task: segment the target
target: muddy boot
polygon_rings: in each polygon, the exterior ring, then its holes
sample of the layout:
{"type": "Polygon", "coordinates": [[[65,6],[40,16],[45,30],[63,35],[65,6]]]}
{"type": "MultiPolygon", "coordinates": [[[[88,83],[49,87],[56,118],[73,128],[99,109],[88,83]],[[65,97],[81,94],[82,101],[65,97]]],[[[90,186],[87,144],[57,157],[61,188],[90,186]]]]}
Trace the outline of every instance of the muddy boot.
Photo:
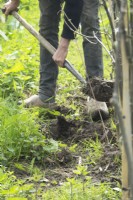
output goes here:
{"type": "Polygon", "coordinates": [[[89,97],[87,99],[87,111],[93,120],[96,121],[101,120],[101,118],[104,120],[108,118],[109,117],[109,113],[108,108],[105,102],[103,102],[97,101],[89,97]]]}
{"type": "Polygon", "coordinates": [[[53,103],[48,102],[44,102],[40,99],[38,95],[32,95],[32,96],[28,98],[23,101],[19,101],[18,105],[19,104],[20,105],[21,104],[25,105],[23,106],[27,108],[32,107],[40,107],[47,108],[52,110],[56,108],[56,103],[55,102],[53,103]]]}

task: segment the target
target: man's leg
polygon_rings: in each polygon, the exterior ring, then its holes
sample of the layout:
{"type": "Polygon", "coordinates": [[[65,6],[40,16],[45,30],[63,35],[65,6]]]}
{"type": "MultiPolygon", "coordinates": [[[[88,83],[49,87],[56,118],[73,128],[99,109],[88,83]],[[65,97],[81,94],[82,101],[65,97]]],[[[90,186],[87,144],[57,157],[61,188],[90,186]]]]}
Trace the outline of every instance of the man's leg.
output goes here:
{"type": "MultiPolygon", "coordinates": [[[[103,67],[102,52],[102,48],[99,42],[94,38],[87,38],[94,43],[95,44],[93,44],[89,42],[85,39],[83,41],[83,48],[85,61],[87,78],[96,76],[99,77],[103,77],[103,67]]],[[[93,32],[95,32],[96,36],[100,39],[101,39],[99,23],[98,15],[99,1],[100,0],[84,0],[84,4],[81,18],[82,32],[84,35],[92,37],[94,36],[93,32]]]]}
{"type": "MultiPolygon", "coordinates": [[[[24,102],[25,107],[36,107],[34,106],[41,107],[45,107],[53,109],[55,106],[54,101],[55,103],[56,80],[57,82],[58,72],[58,67],[54,61],[53,62],[52,56],[41,44],[40,46],[40,77],[39,90],[38,95],[34,95],[24,101],[24,102]]],[[[61,0],[39,0],[40,14],[40,24],[39,22],[40,30],[40,34],[56,48],[57,48],[58,44],[58,34],[59,28],[60,14],[59,12],[61,8],[60,1],[61,0]]]]}
{"type": "MultiPolygon", "coordinates": [[[[40,47],[40,75],[39,94],[39,98],[44,102],[49,101],[47,102],[53,103],[55,100],[56,83],[58,74],[58,67],[53,60],[51,55],[41,44],[40,47]]],[[[58,28],[59,26],[60,14],[59,12],[61,8],[60,1],[58,0],[39,0],[40,14],[41,12],[39,27],[40,25],[40,34],[56,48],[57,48],[58,44],[58,33],[59,29],[58,28]]]]}
{"type": "MultiPolygon", "coordinates": [[[[103,66],[102,53],[102,49],[101,44],[96,40],[98,39],[93,38],[94,34],[95,33],[99,40],[100,39],[101,41],[100,29],[99,25],[98,12],[99,4],[99,0],[84,0],[84,2],[81,20],[82,29],[82,33],[87,36],[89,36],[88,38],[91,42],[95,43],[93,44],[91,43],[84,38],[83,41],[83,48],[85,61],[86,69],[86,77],[88,81],[90,79],[88,78],[97,77],[103,77],[103,66]]],[[[101,115],[103,119],[104,119],[108,118],[109,114],[107,106],[105,102],[99,102],[89,97],[87,99],[87,108],[88,112],[92,118],[93,120],[97,120],[101,119],[101,115]]]]}

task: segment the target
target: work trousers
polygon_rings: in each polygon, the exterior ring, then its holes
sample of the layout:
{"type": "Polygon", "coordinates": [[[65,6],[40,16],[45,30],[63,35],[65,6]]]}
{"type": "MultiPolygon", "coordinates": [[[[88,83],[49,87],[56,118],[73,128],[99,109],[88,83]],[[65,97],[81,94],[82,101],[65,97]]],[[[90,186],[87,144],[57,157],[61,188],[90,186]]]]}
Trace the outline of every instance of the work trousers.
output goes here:
{"type": "Polygon", "coordinates": [[[103,77],[103,66],[102,51],[102,47],[100,43],[97,41],[99,40],[101,40],[100,28],[98,15],[99,1],[100,0],[83,0],[84,4],[83,3],[83,8],[82,12],[81,21],[82,34],[88,37],[83,37],[83,45],[84,57],[86,69],[86,75],[87,79],[95,76],[98,77],[103,77]],[[98,40],[97,39],[95,38],[98,38],[98,40]]]}
{"type": "MultiPolygon", "coordinates": [[[[91,37],[94,36],[94,32],[99,39],[101,38],[99,30],[98,10],[99,4],[99,0],[83,0],[84,2],[82,14],[81,19],[82,33],[87,36],[89,36],[92,38],[90,39],[92,43],[88,42],[84,37],[83,44],[83,48],[85,61],[86,71],[86,76],[87,78],[95,76],[103,76],[102,52],[101,46],[96,39],[95,39],[91,37]]],[[[59,26],[60,16],[61,4],[62,0],[39,0],[40,14],[40,21],[39,25],[40,29],[40,34],[56,48],[58,47],[58,38],[59,26]]],[[[48,99],[51,103],[55,101],[56,83],[58,75],[58,68],[57,64],[53,61],[52,56],[41,44],[40,47],[40,74],[39,93],[39,97],[44,101],[48,99]]]]}

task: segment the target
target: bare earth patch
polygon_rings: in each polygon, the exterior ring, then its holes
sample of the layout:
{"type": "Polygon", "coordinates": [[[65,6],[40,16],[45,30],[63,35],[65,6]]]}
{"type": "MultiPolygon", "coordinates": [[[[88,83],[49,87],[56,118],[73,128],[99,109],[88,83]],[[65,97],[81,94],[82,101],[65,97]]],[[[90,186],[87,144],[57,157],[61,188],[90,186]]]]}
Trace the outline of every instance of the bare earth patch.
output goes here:
{"type": "MultiPolygon", "coordinates": [[[[45,179],[44,181],[47,187],[51,187],[60,186],[68,178],[76,177],[73,171],[79,165],[86,165],[88,172],[90,177],[91,175],[93,183],[104,182],[108,182],[114,187],[116,186],[118,181],[121,185],[120,172],[120,150],[118,144],[117,132],[112,130],[110,126],[110,119],[104,121],[104,128],[103,126],[103,122],[99,121],[95,122],[89,119],[86,112],[83,110],[82,116],[80,120],[73,119],[66,119],[65,115],[73,111],[67,108],[63,107],[59,107],[58,110],[60,113],[60,115],[55,117],[51,112],[46,114],[52,119],[48,126],[45,122],[41,124],[41,128],[42,134],[45,134],[47,138],[52,138],[55,140],[60,141],[67,146],[62,147],[61,151],[54,153],[51,155],[45,156],[43,162],[39,163],[37,162],[36,164],[41,170],[45,175],[45,179]],[[89,151],[84,149],[84,142],[91,140],[95,142],[98,140],[102,145],[102,153],[101,157],[94,162],[88,162],[87,158],[89,155],[89,151]],[[70,147],[76,144],[75,151],[71,151],[70,147]],[[47,128],[47,134],[45,133],[47,128]]],[[[31,175],[26,172],[28,171],[23,171],[16,169],[14,169],[16,175],[18,176],[28,177],[31,175]]]]}

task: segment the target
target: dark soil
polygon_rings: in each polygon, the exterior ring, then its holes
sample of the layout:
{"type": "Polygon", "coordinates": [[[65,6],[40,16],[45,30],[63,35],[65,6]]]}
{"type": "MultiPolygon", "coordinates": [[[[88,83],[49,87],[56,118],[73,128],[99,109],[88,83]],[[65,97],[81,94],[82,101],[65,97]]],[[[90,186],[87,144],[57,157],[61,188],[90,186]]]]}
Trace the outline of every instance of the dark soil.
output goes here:
{"type": "MultiPolygon", "coordinates": [[[[52,138],[56,140],[61,141],[67,145],[67,147],[63,148],[61,152],[57,153],[51,157],[48,157],[44,160],[45,164],[45,171],[47,175],[47,179],[51,182],[55,180],[57,181],[59,185],[69,177],[74,177],[75,175],[73,171],[79,163],[81,161],[83,165],[86,163],[86,157],[89,153],[82,150],[84,141],[89,141],[90,139],[96,141],[97,139],[100,140],[103,146],[103,154],[101,158],[94,164],[87,164],[89,174],[94,182],[109,182],[114,186],[117,182],[121,183],[120,176],[120,163],[118,163],[117,160],[120,162],[120,151],[118,146],[117,137],[117,133],[111,130],[109,119],[104,122],[104,127],[102,121],[95,122],[86,120],[86,112],[81,120],[76,120],[66,119],[65,116],[59,116],[50,123],[49,128],[49,135],[46,136],[52,138]],[[77,144],[76,152],[71,152],[68,147],[74,144],[77,144]]],[[[61,109],[62,112],[66,111],[68,109],[61,109]]]]}
{"type": "MultiPolygon", "coordinates": [[[[51,112],[45,113],[45,117],[50,118],[51,122],[47,125],[45,122],[41,123],[41,128],[42,134],[45,134],[47,138],[52,138],[61,142],[67,145],[66,147],[62,147],[60,151],[46,156],[45,157],[42,163],[37,164],[45,174],[46,182],[47,187],[51,187],[56,186],[53,184],[55,181],[57,186],[62,184],[62,182],[66,181],[66,178],[70,178],[75,177],[73,170],[75,170],[77,165],[81,164],[82,165],[87,165],[88,170],[89,174],[92,178],[93,182],[109,182],[113,187],[117,185],[117,182],[121,183],[120,176],[120,151],[118,145],[117,132],[112,130],[110,126],[110,118],[105,121],[99,121],[95,122],[90,119],[83,108],[81,114],[80,119],[76,120],[77,119],[67,119],[66,116],[70,115],[74,111],[65,107],[58,107],[58,112],[61,113],[57,116],[54,116],[54,113],[51,112]],[[86,141],[91,141],[89,140],[97,141],[97,140],[101,141],[103,147],[103,151],[102,158],[98,159],[96,163],[87,163],[86,159],[89,152],[83,150],[85,140],[86,141]],[[70,151],[70,147],[76,143],[77,146],[75,151],[70,151]]],[[[20,176],[28,176],[27,172],[21,172],[15,169],[16,174],[20,176]]],[[[82,105],[85,104],[85,99],[82,98],[82,105]]],[[[43,118],[42,113],[40,118],[43,118]]],[[[80,100],[78,97],[78,101],[80,100]]]]}
{"type": "Polygon", "coordinates": [[[96,78],[92,78],[94,79],[90,79],[88,83],[84,87],[82,90],[85,94],[90,96],[90,97],[94,98],[98,101],[109,102],[111,98],[113,93],[114,83],[113,81],[101,80],[103,79],[96,78]]]}
{"type": "Polygon", "coordinates": [[[56,139],[61,140],[65,142],[70,144],[74,142],[78,142],[83,139],[88,138],[96,139],[97,136],[99,139],[103,137],[101,136],[104,136],[104,131],[102,123],[96,122],[91,122],[84,120],[66,120],[65,117],[61,116],[58,116],[56,120],[50,124],[50,132],[53,139],[56,139]],[[96,133],[98,134],[95,134],[96,133]]]}

